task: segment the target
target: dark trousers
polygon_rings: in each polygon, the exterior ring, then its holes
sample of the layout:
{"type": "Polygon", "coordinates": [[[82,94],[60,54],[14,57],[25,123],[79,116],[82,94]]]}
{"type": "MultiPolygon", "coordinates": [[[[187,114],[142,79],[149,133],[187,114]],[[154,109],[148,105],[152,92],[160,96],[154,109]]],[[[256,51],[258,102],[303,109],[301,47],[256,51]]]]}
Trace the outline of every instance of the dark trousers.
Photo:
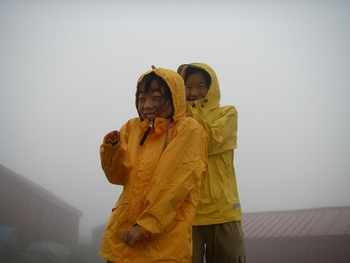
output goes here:
{"type": "Polygon", "coordinates": [[[200,226],[194,226],[192,234],[193,236],[193,250],[192,263],[201,263],[205,262],[210,263],[246,263],[245,253],[244,235],[241,226],[241,222],[229,222],[221,224],[200,226]]]}

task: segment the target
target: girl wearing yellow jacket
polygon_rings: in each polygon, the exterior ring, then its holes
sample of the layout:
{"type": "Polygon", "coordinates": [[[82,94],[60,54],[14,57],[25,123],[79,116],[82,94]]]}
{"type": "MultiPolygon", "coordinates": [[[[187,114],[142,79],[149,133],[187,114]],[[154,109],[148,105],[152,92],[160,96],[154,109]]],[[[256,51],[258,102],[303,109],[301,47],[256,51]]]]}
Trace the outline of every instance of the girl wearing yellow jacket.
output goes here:
{"type": "Polygon", "coordinates": [[[134,118],[125,123],[119,131],[113,131],[106,135],[100,148],[101,164],[109,183],[123,185],[123,190],[114,208],[107,224],[100,252],[101,256],[109,262],[117,263],[128,262],[144,263],[157,262],[191,262],[192,248],[192,224],[196,208],[201,177],[206,168],[207,149],[205,132],[197,121],[192,118],[185,117],[186,105],[184,87],[182,78],[174,71],[166,69],[158,68],[144,73],[137,82],[136,99],[136,106],[139,117],[134,118]]]}
{"type": "Polygon", "coordinates": [[[185,83],[186,95],[188,105],[187,110],[187,116],[191,116],[199,122],[207,133],[208,153],[208,166],[206,171],[202,178],[198,203],[193,226],[193,259],[192,263],[203,263],[203,254],[207,263],[245,263],[245,254],[244,235],[241,226],[242,214],[237,185],[234,166],[234,150],[237,146],[237,111],[235,107],[230,105],[220,107],[220,92],[218,79],[213,69],[209,66],[203,63],[192,63],[179,66],[178,73],[182,75],[185,83]]]}

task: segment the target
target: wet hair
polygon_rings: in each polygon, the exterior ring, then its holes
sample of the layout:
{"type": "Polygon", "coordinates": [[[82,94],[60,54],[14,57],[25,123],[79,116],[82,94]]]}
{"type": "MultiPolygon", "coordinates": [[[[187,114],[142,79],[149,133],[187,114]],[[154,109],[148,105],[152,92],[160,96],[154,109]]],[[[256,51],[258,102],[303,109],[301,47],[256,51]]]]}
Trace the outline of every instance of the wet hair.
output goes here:
{"type": "Polygon", "coordinates": [[[208,89],[210,88],[211,82],[211,78],[208,72],[203,69],[195,67],[188,66],[185,72],[185,76],[184,81],[186,82],[189,76],[196,73],[201,73],[203,76],[207,85],[208,89]]]}
{"type": "Polygon", "coordinates": [[[157,107],[157,111],[160,112],[164,110],[169,106],[173,108],[174,109],[172,97],[168,84],[159,76],[154,72],[151,72],[143,77],[143,78],[139,83],[137,86],[136,97],[136,106],[138,106],[138,99],[141,92],[141,90],[140,92],[141,87],[144,87],[144,93],[148,93],[150,89],[152,81],[156,81],[157,83],[161,93],[162,93],[162,97],[157,107]],[[161,90],[161,87],[164,87],[164,90],[161,90]]]}

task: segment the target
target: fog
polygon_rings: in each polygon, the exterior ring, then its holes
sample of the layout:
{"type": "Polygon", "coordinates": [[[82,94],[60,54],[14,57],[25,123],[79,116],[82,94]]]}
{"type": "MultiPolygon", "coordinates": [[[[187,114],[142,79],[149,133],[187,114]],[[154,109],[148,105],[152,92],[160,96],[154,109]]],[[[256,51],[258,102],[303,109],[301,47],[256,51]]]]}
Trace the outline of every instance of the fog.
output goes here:
{"type": "Polygon", "coordinates": [[[235,167],[243,212],[267,211],[350,205],[350,136],[350,1],[192,1],[26,1],[0,0],[0,164],[43,187],[84,213],[80,221],[80,237],[90,237],[90,229],[107,222],[111,210],[121,193],[122,187],[109,184],[101,168],[99,156],[99,147],[105,134],[121,127],[128,119],[137,115],[134,103],[135,85],[138,77],[153,65],[176,70],[181,63],[204,62],[213,67],[218,76],[222,95],[221,105],[235,105],[239,113],[238,147],[235,153],[235,167]]]}

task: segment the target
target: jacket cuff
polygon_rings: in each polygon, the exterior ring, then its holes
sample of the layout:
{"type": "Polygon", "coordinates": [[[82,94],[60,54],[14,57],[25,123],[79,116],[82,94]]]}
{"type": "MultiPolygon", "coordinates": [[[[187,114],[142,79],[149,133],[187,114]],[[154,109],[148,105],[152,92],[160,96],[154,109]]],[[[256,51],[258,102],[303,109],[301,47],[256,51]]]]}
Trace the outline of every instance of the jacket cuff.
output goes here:
{"type": "Polygon", "coordinates": [[[144,231],[146,230],[142,229],[142,227],[136,223],[134,226],[135,226],[141,231],[145,238],[149,238],[151,235],[152,234],[148,231],[144,231]]]}
{"type": "Polygon", "coordinates": [[[119,137],[118,140],[114,141],[110,140],[108,140],[108,144],[112,145],[112,146],[116,145],[119,141],[119,137]]]}

